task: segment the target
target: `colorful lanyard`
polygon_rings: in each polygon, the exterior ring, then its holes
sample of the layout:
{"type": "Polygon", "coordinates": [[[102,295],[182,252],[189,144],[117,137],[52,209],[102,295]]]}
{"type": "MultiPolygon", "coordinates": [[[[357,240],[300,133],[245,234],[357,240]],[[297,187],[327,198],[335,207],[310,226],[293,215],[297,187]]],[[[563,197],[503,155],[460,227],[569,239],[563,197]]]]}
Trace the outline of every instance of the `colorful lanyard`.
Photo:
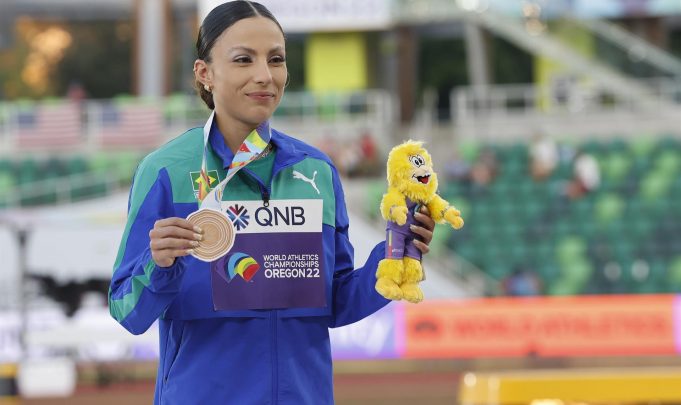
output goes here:
{"type": "Polygon", "coordinates": [[[271,138],[271,133],[269,122],[265,121],[249,134],[239,148],[232,161],[227,171],[225,179],[211,190],[210,187],[211,180],[207,173],[207,151],[210,131],[214,120],[215,112],[213,111],[207,121],[203,128],[204,140],[203,156],[200,176],[198,180],[199,184],[199,189],[198,198],[200,205],[200,209],[211,208],[219,211],[221,208],[222,195],[227,182],[242,168],[252,161],[257,159],[261,153],[265,150],[269,143],[271,138]]]}

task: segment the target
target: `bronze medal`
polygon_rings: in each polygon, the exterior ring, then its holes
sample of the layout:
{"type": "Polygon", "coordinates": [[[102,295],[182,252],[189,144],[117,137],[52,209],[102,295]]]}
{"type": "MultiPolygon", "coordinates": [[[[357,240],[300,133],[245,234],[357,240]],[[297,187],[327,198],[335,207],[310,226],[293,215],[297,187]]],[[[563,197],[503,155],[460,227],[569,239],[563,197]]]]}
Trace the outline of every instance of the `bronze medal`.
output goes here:
{"type": "Polygon", "coordinates": [[[211,209],[201,209],[187,216],[187,220],[203,230],[203,239],[199,242],[199,246],[194,249],[193,256],[200,260],[207,262],[211,262],[225,255],[232,248],[235,238],[235,232],[234,227],[231,221],[226,215],[219,211],[211,209]]]}

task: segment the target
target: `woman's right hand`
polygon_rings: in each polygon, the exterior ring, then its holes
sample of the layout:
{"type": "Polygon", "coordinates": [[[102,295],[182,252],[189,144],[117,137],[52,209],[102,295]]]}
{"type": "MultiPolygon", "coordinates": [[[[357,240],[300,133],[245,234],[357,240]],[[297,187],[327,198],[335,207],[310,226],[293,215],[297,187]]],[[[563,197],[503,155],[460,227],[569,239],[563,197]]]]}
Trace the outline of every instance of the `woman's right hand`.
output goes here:
{"type": "Polygon", "coordinates": [[[159,267],[169,267],[173,265],[177,257],[185,256],[193,253],[193,249],[199,245],[199,241],[202,240],[202,229],[193,226],[188,220],[176,217],[172,217],[155,221],[153,229],[149,232],[151,253],[154,261],[159,267]]]}

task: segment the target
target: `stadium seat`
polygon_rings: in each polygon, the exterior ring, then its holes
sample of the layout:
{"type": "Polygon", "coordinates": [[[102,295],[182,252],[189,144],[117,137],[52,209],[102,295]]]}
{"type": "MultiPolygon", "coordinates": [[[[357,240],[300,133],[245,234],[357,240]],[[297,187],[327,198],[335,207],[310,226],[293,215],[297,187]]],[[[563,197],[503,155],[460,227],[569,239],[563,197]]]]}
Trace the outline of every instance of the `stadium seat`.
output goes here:
{"type": "Polygon", "coordinates": [[[42,178],[52,178],[59,177],[67,175],[67,168],[65,164],[63,159],[55,156],[53,156],[44,161],[39,163],[39,170],[42,174],[42,178]]]}
{"type": "Polygon", "coordinates": [[[38,164],[35,158],[24,158],[16,165],[14,165],[14,171],[13,175],[18,180],[16,181],[20,184],[32,183],[40,179],[41,175],[38,169],[38,164]]]}
{"type": "Polygon", "coordinates": [[[547,290],[549,295],[561,296],[565,296],[574,295],[581,293],[584,286],[584,284],[574,279],[563,278],[559,278],[549,285],[547,290]]]}
{"type": "Polygon", "coordinates": [[[607,224],[619,219],[622,217],[626,207],[624,200],[618,195],[614,193],[607,193],[605,194],[600,194],[597,198],[594,208],[594,220],[600,224],[607,224]]]}
{"type": "Polygon", "coordinates": [[[649,260],[650,269],[650,273],[649,280],[648,284],[654,288],[654,290],[645,292],[658,292],[656,293],[674,292],[673,286],[669,283],[667,270],[668,264],[663,260],[659,259],[649,260]]]}
{"type": "Polygon", "coordinates": [[[460,142],[456,147],[457,150],[460,157],[469,163],[473,163],[477,158],[479,154],[481,148],[479,142],[465,140],[460,142]]]}
{"type": "Polygon", "coordinates": [[[447,226],[449,225],[440,224],[436,224],[432,239],[429,245],[430,251],[434,255],[438,256],[444,253],[447,248],[447,244],[449,239],[447,232],[448,231],[447,226]]]}
{"type": "Polygon", "coordinates": [[[681,255],[674,257],[674,259],[670,262],[667,280],[670,286],[673,290],[677,292],[681,290],[681,255]]]}
{"type": "Polygon", "coordinates": [[[556,258],[560,264],[568,264],[577,258],[582,257],[586,252],[587,246],[585,242],[582,238],[575,236],[568,236],[559,241],[556,247],[556,258]]]}
{"type": "Polygon", "coordinates": [[[130,151],[121,151],[114,156],[115,162],[113,169],[114,176],[118,179],[121,184],[130,184],[131,181],[137,166],[141,160],[141,157],[139,153],[130,151]]]}
{"type": "Polygon", "coordinates": [[[448,244],[452,249],[454,251],[459,255],[468,261],[473,262],[479,262],[476,259],[476,254],[477,248],[475,245],[468,243],[470,244],[463,244],[460,246],[448,244]]]}
{"type": "Polygon", "coordinates": [[[7,158],[0,158],[0,173],[6,173],[11,177],[13,177],[14,173],[14,164],[12,160],[7,158]]]}
{"type": "Polygon", "coordinates": [[[10,172],[6,171],[0,171],[0,207],[5,207],[9,204],[6,199],[10,197],[10,193],[12,193],[14,186],[14,180],[10,172]]]}
{"type": "Polygon", "coordinates": [[[668,192],[671,185],[671,178],[670,178],[662,172],[656,170],[648,173],[643,179],[641,185],[641,196],[643,200],[649,202],[657,200],[662,197],[668,192]]]}
{"type": "Polygon", "coordinates": [[[369,180],[365,188],[365,193],[364,212],[367,217],[372,220],[381,220],[380,205],[383,194],[386,192],[385,187],[385,180],[369,180]]]}
{"type": "Polygon", "coordinates": [[[185,112],[187,109],[188,98],[186,94],[177,93],[166,97],[165,101],[162,106],[163,116],[166,121],[172,121],[172,119],[177,117],[181,113],[185,112]]]}
{"type": "Polygon", "coordinates": [[[498,281],[501,281],[509,275],[511,275],[512,267],[507,261],[498,259],[486,260],[484,267],[487,274],[492,278],[498,281]]]}
{"type": "Polygon", "coordinates": [[[584,257],[575,257],[570,261],[561,263],[560,268],[561,274],[563,278],[575,281],[575,285],[580,283],[583,285],[591,278],[594,268],[593,264],[584,257]]]}
{"type": "Polygon", "coordinates": [[[68,160],[68,175],[75,175],[84,174],[88,172],[90,168],[89,169],[89,164],[87,160],[82,156],[75,156],[68,160]]]}
{"type": "Polygon", "coordinates": [[[619,185],[626,177],[628,175],[631,168],[632,161],[624,152],[611,152],[602,164],[603,174],[603,179],[611,182],[616,185],[619,185]]]}
{"type": "Polygon", "coordinates": [[[115,158],[109,153],[98,152],[92,155],[90,160],[89,165],[92,171],[97,174],[105,174],[109,172],[115,165],[115,158]]]}
{"type": "Polygon", "coordinates": [[[629,141],[629,148],[635,157],[640,160],[645,159],[652,153],[655,148],[657,143],[654,136],[649,134],[641,134],[629,141]]]}
{"type": "Polygon", "coordinates": [[[666,149],[661,151],[659,155],[655,161],[655,167],[660,170],[662,174],[667,175],[673,175],[677,173],[681,167],[681,152],[676,149],[666,149]]]}

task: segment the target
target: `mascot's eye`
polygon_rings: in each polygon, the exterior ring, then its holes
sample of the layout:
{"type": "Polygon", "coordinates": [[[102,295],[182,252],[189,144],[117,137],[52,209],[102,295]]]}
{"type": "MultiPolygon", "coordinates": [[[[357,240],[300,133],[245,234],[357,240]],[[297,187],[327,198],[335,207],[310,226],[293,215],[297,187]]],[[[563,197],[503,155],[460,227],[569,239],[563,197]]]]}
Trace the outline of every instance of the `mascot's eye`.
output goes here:
{"type": "Polygon", "coordinates": [[[418,168],[419,167],[425,165],[425,160],[422,156],[418,155],[413,155],[409,157],[410,162],[416,167],[418,168]]]}

